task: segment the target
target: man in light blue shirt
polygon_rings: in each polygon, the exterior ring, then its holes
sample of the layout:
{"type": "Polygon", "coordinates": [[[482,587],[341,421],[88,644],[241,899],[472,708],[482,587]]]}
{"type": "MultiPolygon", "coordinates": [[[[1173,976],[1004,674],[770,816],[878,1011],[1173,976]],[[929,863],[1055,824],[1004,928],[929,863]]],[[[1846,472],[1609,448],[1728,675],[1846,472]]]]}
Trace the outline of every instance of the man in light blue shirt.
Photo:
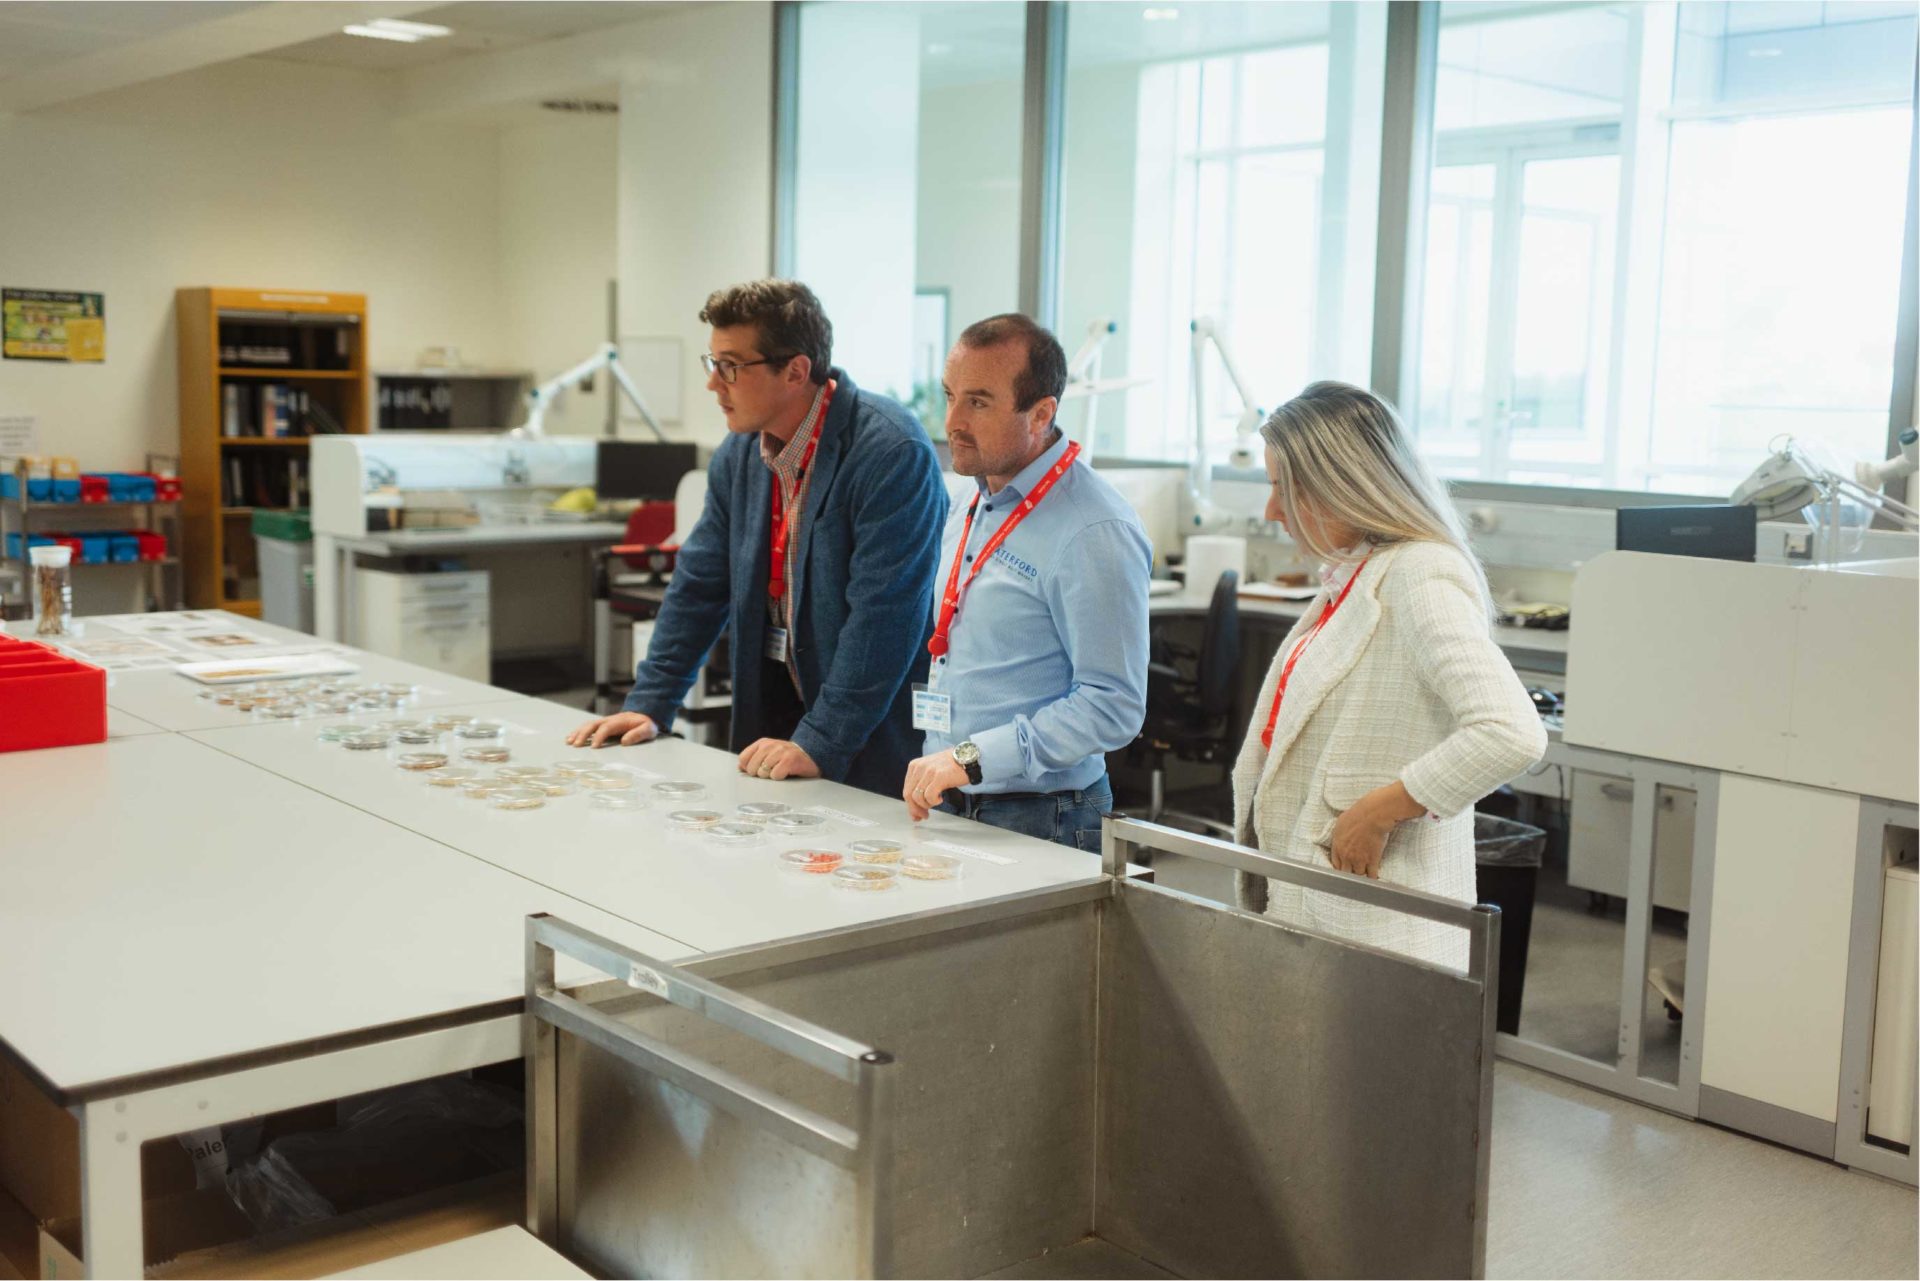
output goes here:
{"type": "Polygon", "coordinates": [[[979,322],[962,333],[945,367],[946,425],[954,471],[978,481],[975,501],[957,507],[947,524],[937,568],[932,668],[927,692],[916,695],[915,726],[925,731],[925,755],[909,766],[903,796],[916,822],[934,808],[1097,853],[1102,816],[1113,804],[1103,755],[1131,743],[1143,723],[1148,665],[1148,591],[1153,551],[1134,510],[1078,456],[1053,423],[1066,382],[1066,355],[1053,335],[1023,315],[1008,314],[979,322]]]}

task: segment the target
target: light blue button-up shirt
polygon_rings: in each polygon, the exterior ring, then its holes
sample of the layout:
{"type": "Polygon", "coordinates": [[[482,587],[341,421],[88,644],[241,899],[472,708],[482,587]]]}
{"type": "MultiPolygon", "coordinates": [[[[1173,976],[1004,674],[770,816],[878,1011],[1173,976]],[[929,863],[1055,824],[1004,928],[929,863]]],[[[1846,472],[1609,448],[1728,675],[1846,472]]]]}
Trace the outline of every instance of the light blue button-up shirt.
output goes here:
{"type": "MultiPolygon", "coordinates": [[[[963,789],[973,794],[1054,792],[1089,788],[1105,774],[1104,754],[1132,742],[1144,721],[1148,664],[1148,591],[1153,551],[1135,512],[1121,495],[1090,468],[1077,462],[1015,528],[963,595],[949,635],[949,653],[935,662],[937,687],[952,698],[952,730],[925,735],[928,755],[970,739],[979,749],[983,782],[963,789]]],[[[985,544],[1069,447],[1063,436],[995,495],[983,484],[960,572],[963,584],[985,544]]],[[[936,583],[936,612],[966,523],[967,504],[956,504],[944,533],[936,583]]]]}

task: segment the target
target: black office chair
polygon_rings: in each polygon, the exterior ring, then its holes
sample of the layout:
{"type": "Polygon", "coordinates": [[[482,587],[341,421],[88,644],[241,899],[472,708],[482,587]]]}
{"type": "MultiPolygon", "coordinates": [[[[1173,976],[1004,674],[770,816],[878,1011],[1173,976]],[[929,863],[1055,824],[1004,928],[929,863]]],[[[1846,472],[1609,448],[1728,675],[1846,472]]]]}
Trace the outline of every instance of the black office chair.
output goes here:
{"type": "Polygon", "coordinates": [[[1238,573],[1223,571],[1212,595],[1199,650],[1157,639],[1150,660],[1146,718],[1134,745],[1153,762],[1148,820],[1172,819],[1230,839],[1233,835],[1229,782],[1224,819],[1165,808],[1165,770],[1167,757],[1208,764],[1232,761],[1237,751],[1230,738],[1239,648],[1238,573]]]}

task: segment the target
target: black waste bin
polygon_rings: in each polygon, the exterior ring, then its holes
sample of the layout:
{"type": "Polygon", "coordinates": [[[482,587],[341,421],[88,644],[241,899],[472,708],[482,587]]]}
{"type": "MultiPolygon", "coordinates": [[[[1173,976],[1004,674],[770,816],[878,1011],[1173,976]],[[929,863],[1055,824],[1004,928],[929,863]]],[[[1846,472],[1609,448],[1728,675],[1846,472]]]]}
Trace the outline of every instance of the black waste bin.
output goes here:
{"type": "Polygon", "coordinates": [[[1502,915],[1498,977],[1497,1030],[1517,1035],[1537,880],[1547,837],[1543,829],[1494,815],[1475,813],[1476,882],[1479,901],[1500,907],[1502,915]]]}

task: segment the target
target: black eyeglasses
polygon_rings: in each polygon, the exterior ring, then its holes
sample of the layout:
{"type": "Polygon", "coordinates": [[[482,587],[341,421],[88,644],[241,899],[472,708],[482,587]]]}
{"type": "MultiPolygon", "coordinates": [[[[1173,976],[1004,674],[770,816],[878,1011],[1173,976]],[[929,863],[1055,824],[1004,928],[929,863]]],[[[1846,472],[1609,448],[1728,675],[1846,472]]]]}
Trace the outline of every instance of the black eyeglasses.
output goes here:
{"type": "Polygon", "coordinates": [[[738,362],[717,358],[709,354],[701,354],[700,361],[703,368],[709,375],[717,373],[725,383],[731,385],[736,383],[739,370],[756,365],[767,365],[785,362],[764,358],[752,361],[738,362]]]}

